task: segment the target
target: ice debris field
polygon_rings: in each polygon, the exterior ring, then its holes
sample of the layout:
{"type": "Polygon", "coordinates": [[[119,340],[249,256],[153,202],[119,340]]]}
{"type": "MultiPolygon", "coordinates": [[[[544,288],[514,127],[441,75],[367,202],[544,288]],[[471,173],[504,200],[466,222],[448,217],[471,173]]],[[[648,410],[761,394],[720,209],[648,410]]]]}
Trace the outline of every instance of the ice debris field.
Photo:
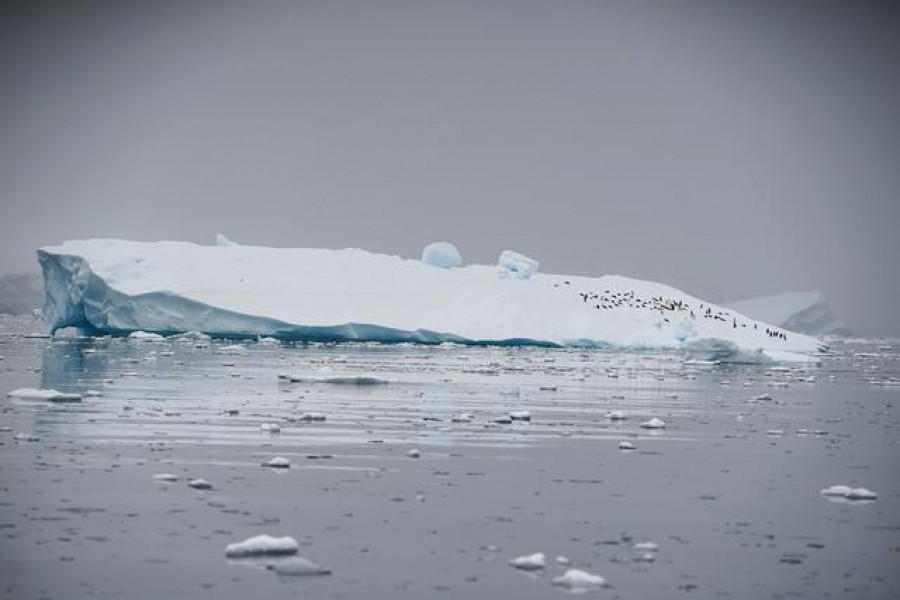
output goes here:
{"type": "Polygon", "coordinates": [[[104,239],[67,242],[37,251],[47,290],[43,315],[53,331],[72,326],[91,333],[169,335],[195,331],[217,336],[260,337],[313,341],[366,341],[630,348],[684,348],[700,360],[741,362],[806,361],[823,348],[815,338],[790,332],[699,299],[662,284],[614,275],[595,277],[569,276],[540,273],[538,261],[514,250],[501,251],[496,265],[463,265],[459,249],[445,241],[427,245],[419,261],[358,250],[286,249],[238,245],[220,235],[215,246],[169,241],[152,243],[104,239]]]}

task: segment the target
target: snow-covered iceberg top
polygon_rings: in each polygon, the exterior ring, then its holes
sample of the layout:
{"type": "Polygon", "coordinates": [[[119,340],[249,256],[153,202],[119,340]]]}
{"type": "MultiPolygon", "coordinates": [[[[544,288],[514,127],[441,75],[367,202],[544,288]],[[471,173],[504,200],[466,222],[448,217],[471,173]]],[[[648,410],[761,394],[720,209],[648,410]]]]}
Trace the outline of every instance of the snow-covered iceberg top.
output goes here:
{"type": "Polygon", "coordinates": [[[816,339],[796,334],[774,337],[770,326],[690,296],[666,285],[611,275],[595,278],[534,273],[527,279],[499,275],[496,266],[476,265],[440,270],[421,262],[354,249],[283,249],[249,246],[200,246],[192,243],[167,241],[155,243],[102,239],[70,242],[37,250],[46,285],[45,318],[54,330],[69,326],[106,333],[153,332],[164,334],[192,331],[224,336],[270,336],[293,339],[446,342],[673,348],[704,338],[724,339],[743,349],[814,353],[819,348],[816,339]]]}

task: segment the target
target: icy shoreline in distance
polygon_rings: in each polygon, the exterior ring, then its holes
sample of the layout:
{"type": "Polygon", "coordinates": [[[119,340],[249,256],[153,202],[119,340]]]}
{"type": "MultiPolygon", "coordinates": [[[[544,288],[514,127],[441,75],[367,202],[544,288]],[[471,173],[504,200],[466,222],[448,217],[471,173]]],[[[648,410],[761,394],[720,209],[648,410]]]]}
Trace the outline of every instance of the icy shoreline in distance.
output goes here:
{"type": "Polygon", "coordinates": [[[635,348],[676,348],[705,339],[723,340],[728,348],[756,353],[758,360],[777,360],[776,353],[809,354],[820,350],[817,339],[789,332],[784,339],[770,334],[774,327],[692,297],[666,285],[611,275],[595,278],[533,273],[527,278],[511,277],[501,267],[480,265],[446,268],[360,250],[285,249],[245,246],[202,246],[181,242],[148,243],[117,240],[86,240],[38,250],[46,286],[45,318],[53,330],[70,326],[101,333],[124,334],[140,330],[162,334],[197,331],[224,337],[272,336],[284,339],[319,341],[362,341],[635,348]]]}

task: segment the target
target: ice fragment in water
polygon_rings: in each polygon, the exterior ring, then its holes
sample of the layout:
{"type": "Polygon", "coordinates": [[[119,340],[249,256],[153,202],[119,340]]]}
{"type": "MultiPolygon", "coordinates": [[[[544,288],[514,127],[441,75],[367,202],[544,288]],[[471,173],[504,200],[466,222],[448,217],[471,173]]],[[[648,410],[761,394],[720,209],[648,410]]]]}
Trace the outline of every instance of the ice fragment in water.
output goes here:
{"type": "Polygon", "coordinates": [[[273,468],[284,469],[290,468],[291,463],[288,459],[281,457],[275,457],[270,460],[263,465],[273,468]]]}
{"type": "Polygon", "coordinates": [[[229,544],[226,548],[226,556],[230,558],[235,558],[272,555],[287,555],[296,554],[298,550],[298,544],[294,538],[287,536],[278,538],[267,535],[259,535],[240,542],[229,544]]]}
{"type": "Polygon", "coordinates": [[[647,429],[661,429],[667,426],[666,422],[654,417],[649,420],[644,422],[640,424],[640,427],[647,429]]]}
{"type": "Polygon", "coordinates": [[[577,569],[568,569],[564,574],[553,579],[553,585],[564,587],[570,592],[579,593],[590,591],[601,587],[605,584],[605,580],[602,576],[591,574],[585,571],[577,569]]]}
{"type": "Polygon", "coordinates": [[[274,562],[266,567],[281,576],[293,576],[297,577],[314,576],[326,576],[331,574],[331,571],[304,557],[295,556],[274,562]]]}
{"type": "Polygon", "coordinates": [[[518,569],[528,571],[535,571],[545,568],[546,564],[546,558],[544,553],[539,552],[533,554],[520,556],[510,560],[510,565],[518,569]]]}
{"type": "Polygon", "coordinates": [[[212,488],[212,484],[205,480],[200,478],[196,478],[198,479],[193,479],[188,482],[189,486],[195,489],[203,490],[207,490],[212,488]]]}

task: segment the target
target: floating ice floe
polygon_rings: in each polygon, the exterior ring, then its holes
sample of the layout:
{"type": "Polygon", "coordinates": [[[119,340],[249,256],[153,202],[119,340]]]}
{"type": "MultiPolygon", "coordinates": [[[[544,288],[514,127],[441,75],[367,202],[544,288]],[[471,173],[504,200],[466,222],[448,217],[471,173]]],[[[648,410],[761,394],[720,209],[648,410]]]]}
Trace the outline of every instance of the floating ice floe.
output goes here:
{"type": "Polygon", "coordinates": [[[541,552],[538,552],[533,554],[520,556],[510,560],[510,565],[515,568],[527,571],[534,571],[544,569],[546,565],[546,559],[545,554],[541,552]]]}
{"type": "Polygon", "coordinates": [[[163,336],[155,333],[143,331],[139,330],[140,331],[135,331],[128,335],[128,339],[130,340],[146,342],[158,342],[166,340],[163,336]]]}
{"type": "Polygon", "coordinates": [[[560,555],[556,557],[555,562],[560,565],[568,565],[572,562],[571,561],[568,557],[561,555],[560,555]]]}
{"type": "Polygon", "coordinates": [[[212,488],[212,484],[209,482],[201,478],[197,478],[189,481],[187,486],[200,490],[207,490],[212,488]]]}
{"type": "Polygon", "coordinates": [[[518,421],[530,421],[532,416],[530,411],[524,410],[520,410],[518,411],[511,411],[509,414],[510,419],[518,421]]]}
{"type": "Polygon", "coordinates": [[[219,354],[234,355],[246,355],[249,351],[245,346],[238,344],[229,345],[220,347],[217,351],[219,354]]]}
{"type": "Polygon", "coordinates": [[[607,411],[606,418],[612,421],[626,420],[627,416],[624,412],[620,411],[607,411]]]}
{"type": "Polygon", "coordinates": [[[865,488],[854,488],[844,485],[834,485],[827,488],[820,490],[820,494],[829,498],[842,499],[850,501],[868,501],[877,499],[877,494],[874,492],[865,488]]]}
{"type": "Polygon", "coordinates": [[[176,482],[180,479],[177,475],[169,473],[162,473],[153,475],[153,479],[158,482],[162,482],[167,483],[176,482]]]}
{"type": "Polygon", "coordinates": [[[474,413],[458,413],[451,416],[450,421],[453,423],[467,423],[471,422],[474,418],[474,413]]]}
{"type": "Polygon", "coordinates": [[[41,400],[60,403],[82,402],[83,398],[80,394],[69,393],[65,393],[52,389],[20,388],[7,393],[7,397],[12,397],[30,400],[41,400]]]}
{"type": "Polygon", "coordinates": [[[293,383],[318,383],[339,384],[362,385],[374,385],[394,383],[396,382],[393,380],[373,375],[308,375],[278,374],[279,380],[286,381],[293,383]]]}
{"type": "Polygon", "coordinates": [[[281,457],[275,457],[263,464],[266,466],[272,468],[282,469],[286,469],[290,468],[291,464],[289,460],[285,458],[281,457]]]}
{"type": "Polygon", "coordinates": [[[233,543],[226,546],[226,556],[230,558],[238,558],[262,556],[283,555],[291,555],[296,554],[299,548],[297,541],[293,538],[289,536],[279,537],[274,537],[267,535],[261,535],[249,538],[241,542],[233,543]]]}
{"type": "Polygon", "coordinates": [[[417,449],[411,449],[406,453],[408,457],[413,458],[420,458],[421,454],[419,450],[417,449]]]}
{"type": "Polygon", "coordinates": [[[279,560],[271,564],[267,565],[267,569],[273,571],[280,576],[291,577],[324,576],[331,575],[331,571],[306,558],[297,556],[291,556],[291,557],[279,560]]]}
{"type": "Polygon", "coordinates": [[[280,433],[281,429],[279,424],[275,423],[262,423],[260,426],[260,430],[263,432],[275,434],[276,433],[280,433]]]}
{"type": "Polygon", "coordinates": [[[605,584],[605,579],[601,576],[592,574],[579,569],[568,569],[564,574],[553,579],[553,585],[563,587],[569,591],[575,593],[581,593],[597,589],[601,587],[605,584]]]}
{"type": "Polygon", "coordinates": [[[642,542],[636,543],[632,548],[639,551],[651,552],[655,552],[659,550],[658,544],[651,542],[642,542]]]}
{"type": "Polygon", "coordinates": [[[640,424],[640,427],[646,429],[658,429],[667,428],[667,423],[655,417],[649,420],[644,422],[640,424]]]}
{"type": "Polygon", "coordinates": [[[619,450],[627,451],[631,451],[636,449],[636,445],[631,442],[627,441],[621,441],[618,445],[619,450]]]}

